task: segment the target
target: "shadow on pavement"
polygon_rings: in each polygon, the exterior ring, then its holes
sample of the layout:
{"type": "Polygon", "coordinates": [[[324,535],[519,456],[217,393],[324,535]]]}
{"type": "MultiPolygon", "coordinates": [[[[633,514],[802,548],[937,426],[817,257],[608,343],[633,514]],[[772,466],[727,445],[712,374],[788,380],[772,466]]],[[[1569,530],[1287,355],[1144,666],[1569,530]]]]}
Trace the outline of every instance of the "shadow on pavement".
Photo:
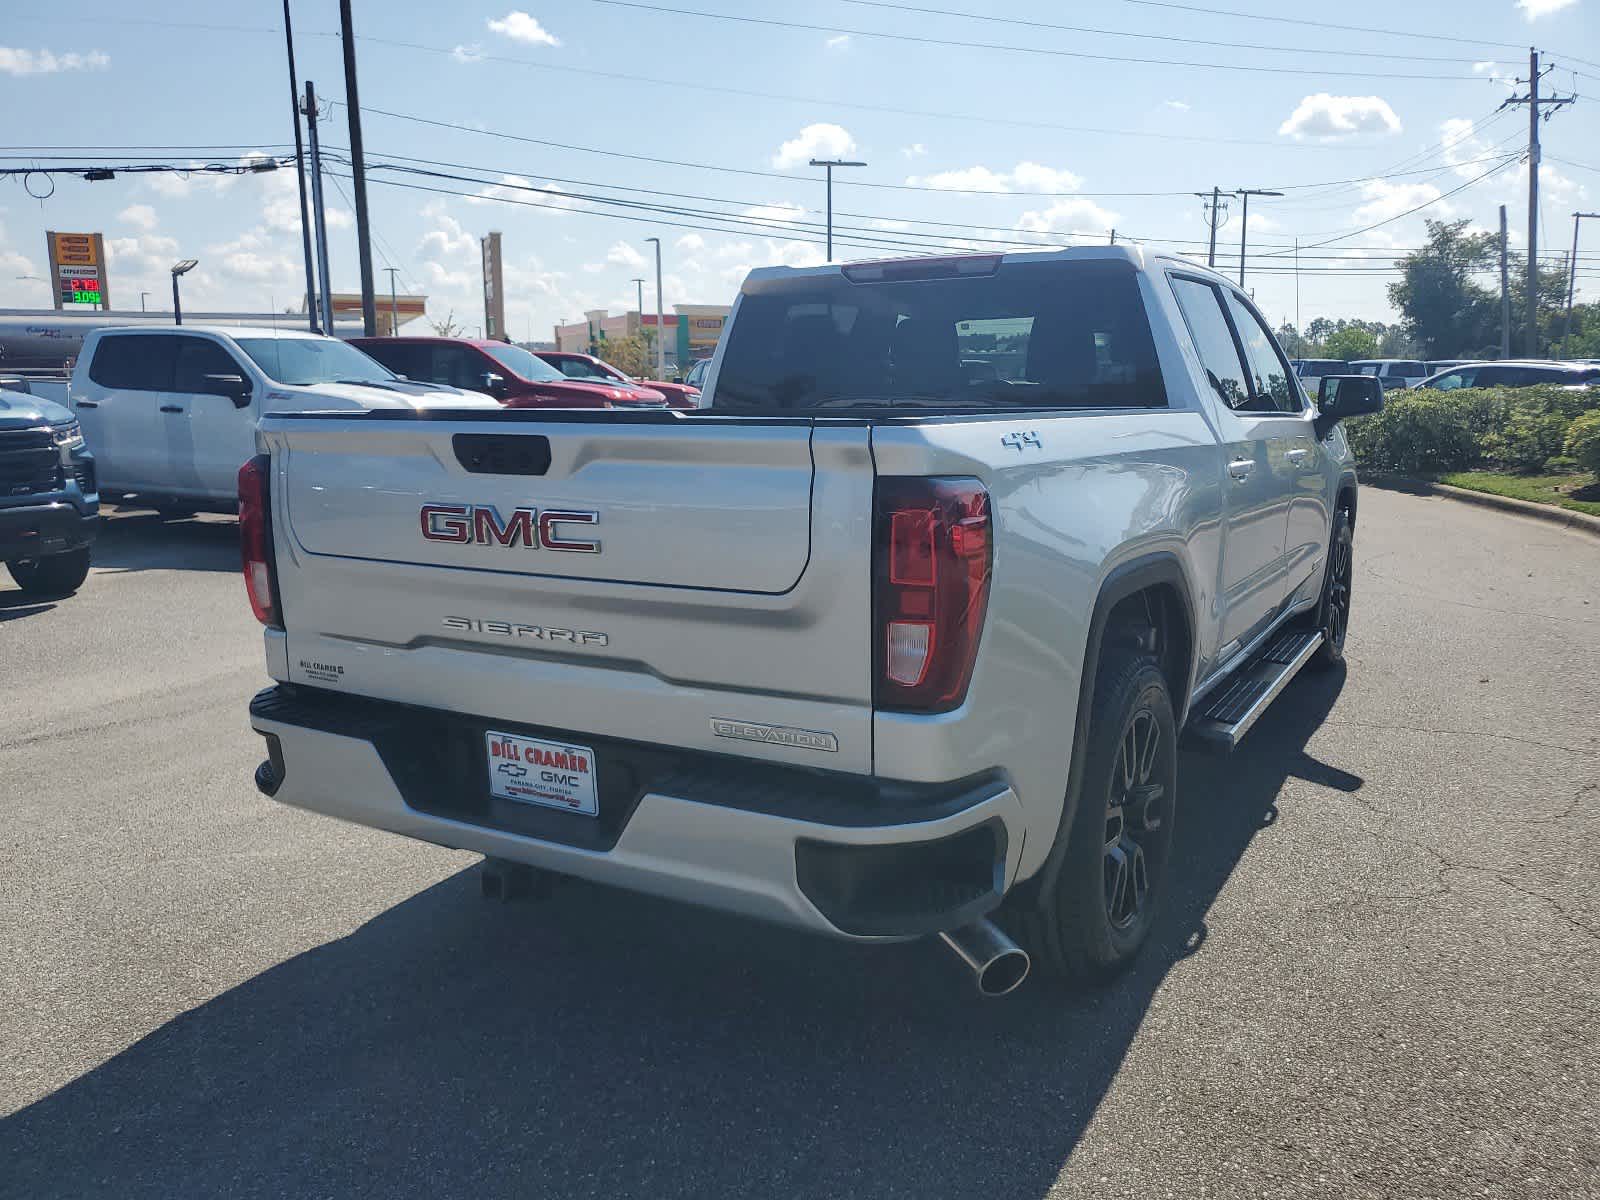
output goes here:
{"type": "Polygon", "coordinates": [[[53,609],[59,597],[42,598],[16,589],[5,589],[5,580],[0,579],[0,623],[11,620],[27,617],[53,609]]]}
{"type": "Polygon", "coordinates": [[[101,1066],[0,1124],[1,1192],[22,1196],[356,1195],[593,1196],[1043,1196],[1054,1183],[1115,1077],[1155,992],[1179,960],[1204,952],[1207,911],[1259,831],[1272,823],[1284,778],[1304,774],[1356,789],[1360,779],[1306,757],[1302,748],[1336,702],[1343,670],[1297,680],[1233,759],[1186,758],[1182,843],[1164,917],[1137,968],[1106,991],[1074,999],[1037,980],[1006,1001],[980,1002],[966,974],[934,944],[855,947],[573,882],[542,905],[497,907],[478,898],[477,870],[466,870],[390,909],[350,935],[297,956],[175,1019],[101,1066]]]}
{"type": "Polygon", "coordinates": [[[150,511],[107,508],[92,554],[94,568],[115,571],[135,571],[156,569],[236,572],[240,569],[237,520],[215,515],[170,519],[150,511]]]}

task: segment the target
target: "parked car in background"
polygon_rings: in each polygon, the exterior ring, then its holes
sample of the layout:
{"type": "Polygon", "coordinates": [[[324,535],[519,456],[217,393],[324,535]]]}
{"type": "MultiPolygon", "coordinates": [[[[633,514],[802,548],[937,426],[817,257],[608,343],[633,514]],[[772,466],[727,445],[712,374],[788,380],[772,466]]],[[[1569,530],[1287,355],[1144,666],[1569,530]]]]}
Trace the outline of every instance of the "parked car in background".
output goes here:
{"type": "Polygon", "coordinates": [[[1425,364],[1430,376],[1473,362],[1476,360],[1430,360],[1425,364]]]}
{"type": "Polygon", "coordinates": [[[1478,387],[1525,387],[1547,384],[1571,386],[1588,386],[1600,380],[1600,366],[1584,364],[1533,360],[1499,360],[1479,363],[1468,363],[1430,377],[1417,386],[1437,390],[1449,390],[1478,387]]]}
{"type": "Polygon", "coordinates": [[[1379,378],[1386,390],[1396,390],[1414,386],[1429,376],[1425,362],[1417,360],[1379,359],[1375,360],[1356,360],[1347,364],[1352,372],[1379,378]]]}
{"type": "Polygon", "coordinates": [[[415,384],[400,378],[345,341],[299,330],[175,325],[91,329],[70,380],[69,399],[95,457],[102,494],[109,499],[134,494],[152,507],[178,512],[208,509],[231,511],[237,506],[237,469],[254,454],[256,421],[266,411],[481,406],[491,403],[473,393],[415,384]]]}
{"type": "Polygon", "coordinates": [[[1302,359],[1294,361],[1295,373],[1300,379],[1319,379],[1324,376],[1346,374],[1351,372],[1351,364],[1344,360],[1318,359],[1302,359]]]}
{"type": "Polygon", "coordinates": [[[49,400],[16,391],[0,390],[0,558],[24,593],[58,595],[73,592],[82,584],[90,567],[90,547],[98,529],[98,501],[94,459],[70,410],[49,400]]]}
{"type": "Polygon", "coordinates": [[[582,353],[558,351],[554,352],[538,351],[536,356],[559,371],[568,378],[582,381],[608,383],[614,386],[631,386],[646,390],[652,390],[665,396],[670,406],[680,408],[694,408],[698,406],[699,388],[688,384],[635,379],[610,364],[594,356],[582,353]]]}
{"type": "Polygon", "coordinates": [[[703,392],[706,378],[712,360],[708,358],[697,360],[692,364],[684,377],[684,383],[698,392],[703,392]]]}
{"type": "Polygon", "coordinates": [[[409,379],[447,385],[484,394],[509,407],[588,408],[662,407],[667,401],[662,393],[632,385],[574,380],[525,349],[495,340],[428,337],[353,338],[351,342],[387,367],[409,379]]]}

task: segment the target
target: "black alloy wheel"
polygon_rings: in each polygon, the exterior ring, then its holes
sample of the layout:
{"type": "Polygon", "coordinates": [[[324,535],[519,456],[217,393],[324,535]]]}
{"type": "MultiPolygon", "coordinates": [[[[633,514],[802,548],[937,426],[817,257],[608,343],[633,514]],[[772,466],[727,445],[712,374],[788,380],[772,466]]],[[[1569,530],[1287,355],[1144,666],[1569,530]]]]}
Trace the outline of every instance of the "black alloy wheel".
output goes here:
{"type": "Polygon", "coordinates": [[[1106,916],[1112,929],[1127,930],[1144,916],[1151,900],[1152,877],[1164,864],[1172,799],[1161,769],[1163,754],[1161,727],[1152,711],[1144,707],[1133,712],[1122,734],[1107,793],[1103,863],[1106,916]]]}

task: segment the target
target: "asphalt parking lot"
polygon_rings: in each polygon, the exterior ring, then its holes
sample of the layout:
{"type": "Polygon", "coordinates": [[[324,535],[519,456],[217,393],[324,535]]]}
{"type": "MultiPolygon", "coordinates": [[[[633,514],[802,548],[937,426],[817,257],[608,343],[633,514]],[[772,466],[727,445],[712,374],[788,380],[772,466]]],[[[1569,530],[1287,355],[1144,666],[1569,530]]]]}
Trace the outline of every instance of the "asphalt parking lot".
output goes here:
{"type": "Polygon", "coordinates": [[[1179,873],[1161,927],[1136,972],[1100,994],[1068,999],[1032,982],[1009,1000],[981,1002],[946,953],[931,944],[859,949],[576,883],[541,905],[493,906],[479,898],[474,858],[273,806],[250,783],[261,753],[244,708],[265,677],[229,520],[119,515],[107,522],[92,578],[75,598],[38,604],[0,586],[0,1197],[358,1196],[1600,1196],[1600,540],[1470,506],[1367,489],[1362,496],[1348,670],[1297,681],[1233,759],[1186,758],[1179,873]]]}

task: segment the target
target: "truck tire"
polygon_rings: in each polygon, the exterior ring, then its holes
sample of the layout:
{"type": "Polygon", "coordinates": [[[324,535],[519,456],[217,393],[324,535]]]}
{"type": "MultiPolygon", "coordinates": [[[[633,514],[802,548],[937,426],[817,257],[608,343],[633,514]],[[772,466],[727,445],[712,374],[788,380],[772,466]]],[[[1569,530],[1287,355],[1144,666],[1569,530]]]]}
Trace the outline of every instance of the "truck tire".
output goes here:
{"type": "Polygon", "coordinates": [[[85,581],[90,565],[90,550],[85,547],[61,554],[33,559],[15,560],[7,564],[10,573],[17,584],[25,593],[40,595],[65,595],[76,591],[85,581]]]}
{"type": "Polygon", "coordinates": [[[1330,539],[1328,561],[1322,594],[1315,616],[1315,628],[1323,632],[1323,641],[1308,664],[1319,669],[1327,669],[1343,662],[1350,612],[1353,569],[1353,531],[1348,512],[1342,509],[1336,512],[1330,539]]]}
{"type": "Polygon", "coordinates": [[[1061,859],[1021,914],[1029,947],[1042,968],[1074,982],[1093,983],[1110,978],[1131,964],[1149,933],[1168,875],[1177,786],[1177,732],[1169,685],[1154,656],[1143,649],[1109,648],[1096,674],[1078,801],[1061,859]]]}

